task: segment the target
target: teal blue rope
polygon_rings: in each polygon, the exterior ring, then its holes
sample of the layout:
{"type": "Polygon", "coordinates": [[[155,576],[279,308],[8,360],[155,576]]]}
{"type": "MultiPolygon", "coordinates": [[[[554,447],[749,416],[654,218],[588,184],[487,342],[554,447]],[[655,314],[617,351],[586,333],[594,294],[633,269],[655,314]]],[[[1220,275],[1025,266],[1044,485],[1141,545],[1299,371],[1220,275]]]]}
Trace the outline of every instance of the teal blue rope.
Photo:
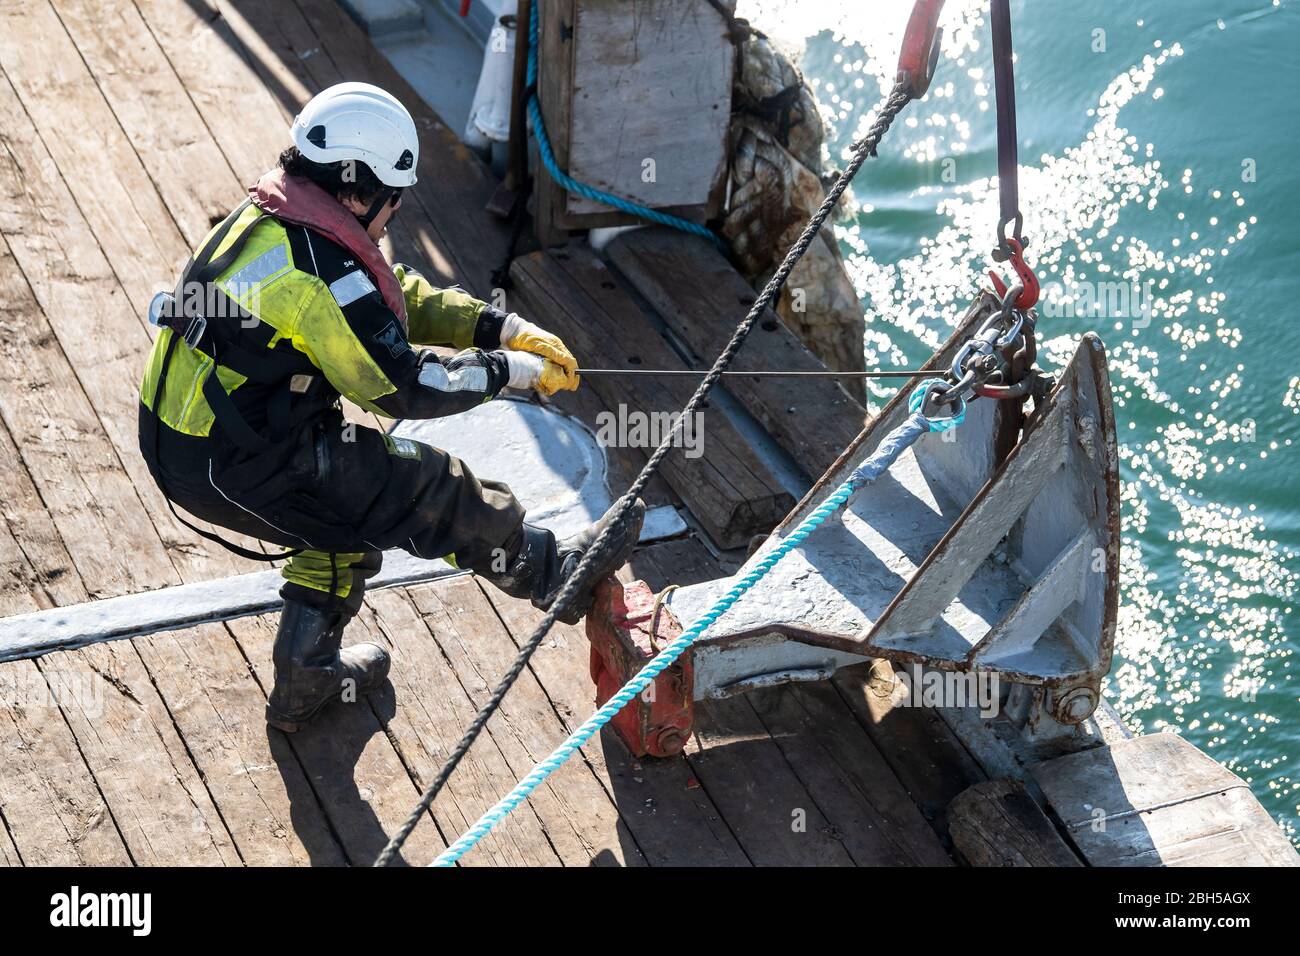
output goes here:
{"type": "MultiPolygon", "coordinates": [[[[946,382],[938,377],[922,380],[909,396],[909,411],[914,413],[921,411],[928,391],[932,386],[947,386],[946,382]]],[[[966,399],[958,397],[953,414],[949,417],[931,420],[932,430],[940,432],[954,428],[963,422],[966,414],[966,399]]]]}
{"type": "MultiPolygon", "coordinates": [[[[642,692],[727,610],[788,554],[837,511],[865,484],[883,474],[898,457],[925,432],[943,430],[942,419],[930,420],[914,411],[906,421],[882,440],[875,451],[826,499],[774,549],[766,555],[737,582],[688,630],[669,644],[546,758],[537,764],[509,793],[490,809],[468,830],[437,857],[431,866],[450,867],[475,845],[635,697],[642,692]]],[[[923,387],[913,393],[924,396],[923,387]]]]}
{"type": "Polygon", "coordinates": [[[553,179],[566,190],[588,199],[606,204],[632,215],[706,238],[720,248],[724,247],[722,240],[706,227],[679,217],[664,213],[598,189],[574,179],[559,167],[549,141],[536,90],[537,73],[539,18],[538,10],[541,0],[536,0],[532,5],[528,36],[527,85],[530,90],[528,105],[541,158],[553,179]]]}

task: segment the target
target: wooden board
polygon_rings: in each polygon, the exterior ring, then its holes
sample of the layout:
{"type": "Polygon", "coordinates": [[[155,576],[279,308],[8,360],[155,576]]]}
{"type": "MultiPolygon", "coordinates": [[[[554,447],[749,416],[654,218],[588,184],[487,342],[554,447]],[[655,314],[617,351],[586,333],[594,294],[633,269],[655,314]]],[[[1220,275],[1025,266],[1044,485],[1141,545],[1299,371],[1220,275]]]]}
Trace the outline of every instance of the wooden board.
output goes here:
{"type": "Polygon", "coordinates": [[[952,865],[939,839],[844,704],[827,683],[766,688],[747,694],[747,700],[858,865],[952,865]]]}
{"type": "MultiPolygon", "coordinates": [[[[468,577],[452,579],[438,585],[412,588],[408,590],[429,626],[438,645],[458,675],[475,708],[481,707],[516,655],[518,649],[475,581],[468,577]]],[[[644,857],[600,780],[586,761],[573,758],[547,780],[529,800],[545,813],[551,842],[566,865],[645,865],[644,857]]],[[[517,680],[490,725],[516,779],[506,783],[495,796],[500,797],[567,736],[563,724],[534,673],[526,670],[517,680]]],[[[492,799],[480,812],[496,801],[492,799]]]]}
{"type": "MultiPolygon", "coordinates": [[[[602,368],[645,367],[686,368],[685,364],[657,332],[634,302],[620,290],[592,253],[575,247],[548,253],[541,252],[516,260],[512,271],[515,287],[514,297],[535,315],[546,315],[549,326],[569,344],[584,364],[602,368]]],[[[722,548],[743,547],[754,534],[771,530],[795,502],[723,415],[703,413],[693,439],[701,444],[699,457],[688,457],[686,448],[674,449],[664,460],[660,472],[722,548]]],[[[610,415],[616,425],[630,413],[647,419],[671,417],[686,404],[697,383],[690,379],[641,377],[589,376],[580,387],[593,389],[617,415],[610,415]]],[[[658,442],[645,441],[647,455],[658,442]]]]}
{"type": "MultiPolygon", "coordinates": [[[[129,0],[57,0],[52,6],[91,74],[170,214],[189,248],[197,247],[212,225],[224,219],[239,196],[242,184],[208,129],[204,115],[199,113],[135,5],[129,0]]],[[[224,64],[208,62],[209,69],[221,69],[224,64]]]]}
{"type": "MultiPolygon", "coordinates": [[[[575,108],[574,97],[583,97],[586,91],[574,88],[574,55],[573,28],[581,4],[576,0],[555,0],[542,5],[540,13],[538,96],[556,163],[562,171],[571,168],[569,134],[575,113],[581,114],[594,105],[594,112],[619,108],[617,104],[592,103],[588,95],[575,108]]],[[[529,161],[536,174],[532,207],[536,237],[543,247],[566,243],[569,230],[638,224],[642,219],[573,195],[557,184],[540,159],[534,139],[529,141],[529,161]]],[[[724,163],[704,203],[659,207],[665,212],[700,223],[719,211],[725,190],[725,144],[722,151],[724,163]]],[[[631,175],[612,177],[626,182],[631,199],[650,184],[640,184],[642,153],[631,175]]],[[[692,118],[702,129],[719,120],[713,114],[722,112],[726,137],[725,121],[729,118],[729,93],[727,89],[728,107],[697,114],[692,118]]],[[[602,131],[598,129],[590,137],[597,151],[585,161],[601,165],[602,131]]],[[[716,66],[732,70],[729,44],[713,48],[717,52],[727,50],[726,63],[720,58],[716,66]]],[[[642,124],[647,118],[639,114],[621,119],[622,124],[642,124]]],[[[676,0],[677,6],[682,7],[697,0],[676,0]]]]}
{"type": "Polygon", "coordinates": [[[629,581],[639,579],[645,581],[653,591],[658,592],[673,584],[684,586],[714,579],[733,573],[739,565],[731,562],[721,563],[695,536],[662,542],[636,552],[619,575],[621,580],[629,581]]]}
{"type": "MultiPolygon", "coordinates": [[[[614,733],[606,727],[598,739],[585,745],[583,757],[603,781],[648,863],[658,866],[744,866],[750,863],[719,810],[700,785],[684,757],[661,760],[633,758],[614,733]]],[[[541,682],[566,731],[571,732],[595,710],[594,689],[589,673],[590,648],[582,627],[557,623],[530,662],[530,668],[541,682]]],[[[526,602],[508,598],[489,585],[479,584],[518,647],[525,643],[543,615],[526,602]]],[[[655,545],[645,551],[654,551],[665,545],[655,545]]]]}
{"type": "MultiPolygon", "coordinates": [[[[136,305],[128,297],[93,230],[108,230],[130,216],[130,204],[98,225],[82,217],[81,209],[97,202],[118,202],[89,188],[79,198],[72,196],[57,164],[99,163],[99,173],[83,170],[81,179],[90,184],[106,177],[111,156],[56,155],[47,152],[44,138],[28,117],[28,108],[5,78],[0,78],[0,118],[11,163],[0,165],[0,268],[8,346],[22,353],[25,360],[13,364],[9,408],[11,431],[54,515],[89,526],[83,531],[64,530],[67,547],[92,551],[79,558],[91,566],[114,563],[117,588],[138,591],[177,579],[145,577],[142,562],[126,559],[137,549],[145,553],[165,547],[175,569],[214,577],[237,566],[225,549],[203,542],[171,516],[138,451],[138,385],[150,339],[136,305]],[[104,549],[99,543],[110,538],[120,542],[117,549],[104,549]],[[87,319],[87,302],[94,302],[93,322],[87,319]]],[[[147,301],[149,289],[140,288],[136,296],[147,301]]]]}
{"type": "MultiPolygon", "coordinates": [[[[0,65],[22,102],[22,111],[59,163],[58,174],[78,198],[77,218],[84,217],[89,228],[84,233],[97,239],[103,254],[139,315],[143,315],[156,283],[182,265],[189,251],[156,187],[87,69],[78,50],[50,6],[10,2],[0,6],[0,65]]],[[[60,246],[63,261],[76,263],[78,270],[92,267],[96,257],[83,261],[78,247],[84,240],[60,246]]],[[[90,300],[103,310],[109,301],[82,286],[74,315],[90,300]]],[[[3,124],[7,134],[16,129],[11,108],[5,106],[3,124]]],[[[31,185],[40,201],[48,198],[35,176],[31,185]]],[[[49,209],[45,221],[50,225],[54,209],[49,209]]]]}
{"type": "MultiPolygon", "coordinates": [[[[402,588],[371,593],[366,604],[395,661],[390,677],[391,689],[382,690],[376,697],[394,697],[391,715],[384,726],[405,767],[422,790],[427,787],[474,717],[475,708],[411,599],[402,588]]],[[[493,804],[517,779],[496,741],[494,729],[489,728],[484,738],[468,752],[435,801],[431,811],[445,835],[453,839],[475,823],[485,808],[493,804]]],[[[461,861],[467,866],[555,866],[561,863],[547,836],[547,823],[561,829],[564,825],[553,802],[544,798],[540,802],[531,801],[510,816],[461,861]]]]}
{"type": "Polygon", "coordinates": [[[736,698],[696,703],[695,734],[685,753],[701,786],[719,808],[750,860],[757,866],[853,866],[855,862],[838,827],[834,826],[787,760],[746,699],[736,698]]]}
{"type": "Polygon", "coordinates": [[[1162,733],[1133,738],[1032,765],[1029,770],[1077,846],[1093,866],[1221,866],[1300,865],[1300,856],[1250,791],[1246,783],[1176,734],[1162,733]]]}
{"type": "MultiPolygon", "coordinates": [[[[23,696],[29,705],[0,707],[0,757],[5,771],[0,774],[0,815],[25,866],[76,865],[129,865],[134,861],[118,829],[103,794],[83,758],[71,729],[53,705],[33,706],[31,697],[23,696]]],[[[45,679],[33,661],[23,661],[2,665],[5,688],[45,688],[45,679]]]]}
{"type": "Polygon", "coordinates": [[[925,818],[946,842],[948,834],[947,807],[961,792],[985,779],[985,774],[945,722],[932,709],[903,706],[899,702],[906,696],[901,682],[894,680],[892,664],[880,660],[875,666],[883,670],[874,673],[871,665],[857,665],[839,669],[831,682],[925,818]]]}
{"type": "Polygon", "coordinates": [[[23,861],[13,842],[2,814],[0,814],[0,866],[7,867],[23,866],[23,861]]]}
{"type": "MultiPolygon", "coordinates": [[[[577,180],[653,208],[702,206],[705,219],[717,214],[728,158],[727,151],[734,55],[725,19],[713,6],[701,0],[578,0],[572,25],[571,102],[569,129],[555,129],[554,137],[568,135],[567,172],[577,180]]],[[[608,211],[609,206],[568,193],[565,208],[569,216],[608,211]]]]}
{"type": "Polygon", "coordinates": [[[1058,866],[1071,867],[1083,865],[1061,837],[1051,822],[1019,782],[1008,780],[994,780],[975,785],[958,796],[949,809],[949,825],[955,847],[969,865],[982,867],[1058,866]]]}
{"type": "MultiPolygon", "coordinates": [[[[309,726],[290,736],[267,727],[266,734],[286,738],[350,866],[367,866],[373,863],[391,835],[415,806],[419,793],[385,733],[380,718],[367,697],[352,703],[337,703],[325,709],[309,726]]],[[[250,664],[264,693],[273,686],[272,647],[275,629],[275,617],[232,620],[227,625],[250,664]]],[[[427,822],[415,829],[400,858],[414,865],[423,865],[433,859],[446,845],[437,828],[427,822]]],[[[357,621],[350,626],[344,641],[351,643],[369,638],[365,622],[357,621]]]]}
{"type": "Polygon", "coordinates": [[[238,865],[242,862],[228,830],[167,709],[138,655],[129,643],[94,645],[77,651],[47,655],[36,664],[51,686],[69,689],[58,697],[58,710],[77,739],[77,747],[98,786],[135,865],[238,865]]]}
{"type": "Polygon", "coordinates": [[[242,860],[248,865],[343,865],[347,860],[307,779],[284,735],[268,730],[264,718],[266,699],[227,627],[214,624],[180,631],[161,633],[132,641],[169,709],[169,714],[227,823],[242,860]]]}
{"type": "MultiPolygon", "coordinates": [[[[710,366],[730,339],[737,324],[757,299],[754,290],[707,241],[660,226],[620,234],[605,250],[606,256],[702,361],[700,367],[710,366]]],[[[831,379],[815,379],[796,382],[781,379],[731,377],[725,385],[813,480],[821,476],[860,432],[866,411],[831,379]]],[[[825,370],[825,366],[804,347],[770,308],[754,327],[730,367],[736,370],[825,370]]]]}

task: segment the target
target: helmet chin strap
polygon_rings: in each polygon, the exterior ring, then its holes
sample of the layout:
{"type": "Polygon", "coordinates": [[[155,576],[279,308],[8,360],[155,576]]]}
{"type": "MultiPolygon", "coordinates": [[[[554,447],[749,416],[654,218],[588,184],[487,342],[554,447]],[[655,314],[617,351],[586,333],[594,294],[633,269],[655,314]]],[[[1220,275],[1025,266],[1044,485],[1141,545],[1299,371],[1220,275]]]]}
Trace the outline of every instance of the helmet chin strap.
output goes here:
{"type": "Polygon", "coordinates": [[[357,215],[357,219],[363,227],[368,230],[372,222],[389,202],[395,191],[391,188],[385,187],[363,215],[357,215]]]}

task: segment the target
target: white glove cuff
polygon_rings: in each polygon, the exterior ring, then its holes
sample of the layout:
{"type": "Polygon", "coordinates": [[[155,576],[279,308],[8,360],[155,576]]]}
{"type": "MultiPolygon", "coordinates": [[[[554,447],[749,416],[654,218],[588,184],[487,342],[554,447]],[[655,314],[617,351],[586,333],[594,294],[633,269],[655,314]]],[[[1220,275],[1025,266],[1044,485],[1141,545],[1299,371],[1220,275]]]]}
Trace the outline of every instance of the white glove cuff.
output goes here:
{"type": "Polygon", "coordinates": [[[516,313],[511,312],[505,318],[502,325],[500,333],[500,344],[506,346],[508,342],[525,330],[529,323],[516,313]]]}
{"type": "Polygon", "coordinates": [[[503,352],[509,372],[508,386],[517,389],[533,389],[539,381],[544,367],[544,359],[539,356],[524,352],[510,351],[503,352]]]}

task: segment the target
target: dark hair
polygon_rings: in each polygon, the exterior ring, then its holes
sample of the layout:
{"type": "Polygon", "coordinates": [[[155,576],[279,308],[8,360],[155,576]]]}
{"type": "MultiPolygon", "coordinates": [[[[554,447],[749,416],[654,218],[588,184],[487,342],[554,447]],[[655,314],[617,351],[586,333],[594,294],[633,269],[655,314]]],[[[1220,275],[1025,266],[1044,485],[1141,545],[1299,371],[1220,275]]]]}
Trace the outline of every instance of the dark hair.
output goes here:
{"type": "Polygon", "coordinates": [[[339,200],[351,198],[367,205],[373,202],[386,187],[374,174],[366,163],[358,161],[344,161],[326,164],[317,163],[304,156],[296,146],[290,146],[279,155],[279,166],[289,175],[308,179],[339,200]]]}

